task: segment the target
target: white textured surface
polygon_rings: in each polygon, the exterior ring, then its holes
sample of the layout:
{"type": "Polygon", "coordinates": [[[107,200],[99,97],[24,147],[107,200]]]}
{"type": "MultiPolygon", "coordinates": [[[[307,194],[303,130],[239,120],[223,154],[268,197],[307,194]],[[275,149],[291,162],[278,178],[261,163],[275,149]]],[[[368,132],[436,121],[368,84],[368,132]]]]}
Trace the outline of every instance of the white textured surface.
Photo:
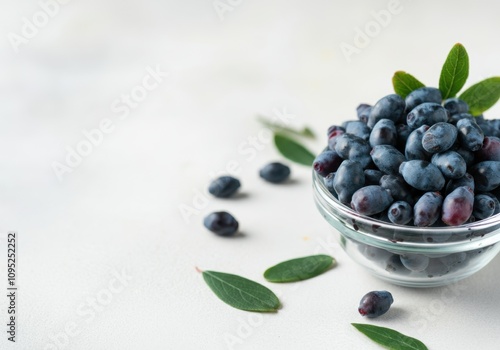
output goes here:
{"type": "MultiPolygon", "coordinates": [[[[221,22],[210,1],[74,1],[67,3],[16,55],[7,38],[9,32],[20,33],[23,16],[30,17],[40,9],[37,2],[2,2],[1,81],[0,173],[1,265],[5,266],[5,233],[10,229],[19,231],[19,256],[18,343],[11,345],[2,331],[0,349],[225,349],[228,336],[240,337],[233,349],[379,349],[348,324],[365,321],[355,311],[361,296],[371,289],[390,289],[396,301],[390,314],[373,322],[421,338],[432,349],[497,349],[499,328],[500,257],[474,276],[459,284],[456,298],[448,296],[445,289],[415,290],[392,286],[369,276],[346,257],[312,204],[309,170],[293,165],[293,183],[278,187],[262,183],[256,173],[265,162],[280,158],[270,144],[263,144],[253,157],[246,142],[261,130],[254,117],[258,113],[272,116],[275,108],[296,115],[295,125],[309,124],[321,135],[329,125],[353,117],[358,102],[372,103],[392,90],[390,79],[396,69],[408,70],[427,84],[437,84],[440,67],[451,45],[459,41],[467,47],[471,61],[470,82],[500,73],[498,2],[401,1],[402,11],[348,64],[340,49],[341,42],[352,43],[355,27],[363,28],[371,18],[370,11],[387,8],[388,1],[241,1],[221,22]],[[230,308],[218,300],[206,286],[194,267],[237,273],[261,282],[282,294],[283,308],[277,315],[255,315],[230,308]],[[322,276],[299,284],[271,285],[262,281],[261,272],[278,261],[317,252],[330,253],[338,259],[338,267],[322,276]],[[244,197],[226,201],[213,199],[186,223],[179,213],[179,204],[191,205],[197,191],[204,191],[212,173],[222,171],[231,160],[239,163],[244,197]],[[82,140],[82,130],[95,128],[104,117],[112,120],[115,130],[60,183],[50,168],[53,161],[64,161],[67,146],[73,147],[82,140]],[[150,65],[172,73],[124,120],[110,110],[111,103],[140,83],[150,65]],[[239,219],[244,236],[233,239],[221,239],[210,234],[200,225],[204,215],[215,209],[228,209],[239,219]],[[68,323],[76,325],[78,334],[68,337],[68,344],[54,345],[53,335],[66,344],[63,334],[68,323]],[[114,270],[131,275],[122,288],[114,280],[114,270]],[[92,314],[90,304],[97,295],[106,303],[92,314]],[[245,330],[241,322],[255,324],[245,330]]],[[[7,318],[3,296],[0,320],[3,325],[7,318]]],[[[322,140],[308,146],[319,151],[322,140]]],[[[498,117],[498,106],[486,115],[498,117]]],[[[5,270],[2,266],[0,280],[5,281],[5,270]]]]}

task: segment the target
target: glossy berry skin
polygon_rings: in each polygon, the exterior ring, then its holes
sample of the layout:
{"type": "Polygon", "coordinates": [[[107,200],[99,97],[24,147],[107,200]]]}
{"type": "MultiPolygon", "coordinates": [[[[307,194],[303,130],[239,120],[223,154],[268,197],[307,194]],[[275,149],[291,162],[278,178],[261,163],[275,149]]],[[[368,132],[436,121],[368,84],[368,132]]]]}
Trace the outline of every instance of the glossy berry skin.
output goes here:
{"type": "Polygon", "coordinates": [[[448,119],[448,112],[438,103],[427,102],[419,105],[414,108],[407,116],[407,123],[411,128],[415,129],[425,125],[431,126],[439,122],[446,122],[448,119]]]}
{"type": "Polygon", "coordinates": [[[420,198],[416,203],[413,210],[414,214],[414,222],[415,226],[422,227],[426,227],[430,226],[436,222],[441,214],[441,210],[443,202],[443,196],[438,192],[428,192],[423,195],[420,198]]]}
{"type": "Polygon", "coordinates": [[[426,125],[424,125],[412,131],[408,137],[405,147],[405,155],[407,160],[426,160],[430,159],[431,154],[426,151],[425,150],[422,145],[422,139],[425,133],[430,127],[426,125]]]}
{"type": "Polygon", "coordinates": [[[379,184],[384,188],[390,191],[391,195],[394,200],[400,201],[404,201],[412,205],[414,204],[414,201],[411,189],[406,183],[400,176],[390,175],[384,175],[380,180],[379,184]]]}
{"type": "Polygon", "coordinates": [[[361,121],[365,123],[367,123],[369,117],[370,111],[371,113],[372,106],[368,104],[361,104],[356,108],[358,119],[361,121]]]}
{"type": "Polygon", "coordinates": [[[365,169],[371,162],[370,152],[371,148],[368,142],[354,135],[348,134],[344,134],[339,136],[336,143],[335,150],[341,158],[359,162],[365,169]]]}
{"type": "Polygon", "coordinates": [[[428,267],[429,263],[429,258],[423,255],[417,254],[406,254],[400,256],[401,261],[404,266],[408,269],[412,271],[420,272],[425,270],[428,267]]]}
{"type": "Polygon", "coordinates": [[[230,214],[226,212],[222,211],[220,212],[214,212],[205,217],[204,221],[204,225],[207,229],[216,234],[220,236],[231,236],[235,234],[238,230],[239,225],[236,219],[230,214]]]}
{"type": "Polygon", "coordinates": [[[462,119],[457,122],[458,135],[462,146],[463,147],[471,151],[478,151],[483,146],[484,135],[481,129],[475,122],[468,119],[462,119]]]}
{"type": "Polygon", "coordinates": [[[238,189],[241,185],[240,181],[234,177],[228,176],[221,176],[211,182],[208,189],[209,193],[218,198],[227,198],[233,195],[238,189]]]}
{"type": "Polygon", "coordinates": [[[495,209],[492,215],[496,215],[496,214],[500,213],[500,203],[498,199],[494,194],[490,193],[482,193],[485,195],[489,196],[495,203],[495,209]]]}
{"type": "Polygon", "coordinates": [[[355,192],[365,184],[365,181],[363,168],[359,162],[348,160],[344,160],[340,166],[337,171],[333,182],[333,186],[337,194],[339,199],[342,203],[346,204],[350,203],[353,193],[355,192]]]}
{"type": "Polygon", "coordinates": [[[500,161],[484,161],[475,164],[471,167],[470,172],[474,178],[475,184],[477,190],[483,192],[489,192],[496,188],[500,185],[500,161]]]}
{"type": "Polygon", "coordinates": [[[342,162],[344,160],[334,151],[330,150],[326,150],[318,155],[315,159],[313,163],[313,168],[320,176],[324,177],[331,173],[336,171],[342,162]]]}
{"type": "Polygon", "coordinates": [[[444,176],[449,179],[457,179],[461,178],[465,175],[467,168],[465,161],[457,152],[451,151],[446,151],[446,152],[434,154],[431,161],[435,166],[437,166],[444,176]]]}
{"type": "Polygon", "coordinates": [[[448,120],[448,123],[450,123],[454,125],[456,125],[458,122],[459,121],[463,119],[467,119],[471,121],[475,121],[475,119],[471,114],[467,113],[461,113],[459,114],[455,114],[450,116],[448,120]]]}
{"type": "Polygon", "coordinates": [[[487,160],[500,161],[500,138],[491,136],[484,137],[482,148],[475,152],[475,156],[478,161],[483,161],[487,160]]]}
{"type": "Polygon", "coordinates": [[[405,102],[399,95],[395,94],[391,94],[386,96],[381,99],[373,106],[368,119],[367,125],[371,128],[381,119],[389,119],[396,123],[400,118],[403,114],[405,107],[405,102]]]}
{"type": "Polygon", "coordinates": [[[379,213],[385,210],[393,201],[393,199],[389,191],[380,186],[370,185],[359,189],[352,195],[351,208],[357,212],[363,215],[371,215],[379,213]]]}
{"type": "Polygon", "coordinates": [[[449,99],[444,100],[443,107],[449,111],[450,115],[453,115],[462,113],[466,113],[469,111],[469,107],[467,103],[465,101],[461,100],[458,98],[449,98],[449,99]]]}
{"type": "Polygon", "coordinates": [[[380,119],[375,125],[372,129],[369,135],[369,142],[372,147],[379,145],[389,145],[396,146],[397,142],[397,132],[396,127],[393,121],[388,119],[380,119]]]}
{"type": "Polygon", "coordinates": [[[345,126],[346,133],[354,135],[359,137],[363,139],[363,140],[367,140],[369,139],[371,130],[370,129],[364,122],[356,120],[357,121],[352,121],[348,122],[345,126]]]}
{"type": "Polygon", "coordinates": [[[389,207],[388,212],[388,217],[391,222],[395,224],[405,225],[411,221],[413,217],[413,210],[410,204],[406,202],[402,201],[396,201],[389,207]]]}
{"type": "Polygon", "coordinates": [[[268,164],[261,169],[259,173],[260,177],[269,182],[274,183],[281,183],[288,179],[291,172],[289,167],[281,163],[277,162],[273,162],[268,164]]]}
{"type": "Polygon", "coordinates": [[[463,186],[456,189],[445,197],[443,204],[442,211],[441,220],[446,224],[450,226],[454,226],[461,225],[468,221],[471,215],[473,210],[474,198],[474,194],[472,190],[468,187],[463,186]]]}
{"type": "Polygon", "coordinates": [[[399,168],[401,163],[405,161],[404,155],[400,152],[393,146],[389,145],[376,145],[370,153],[371,158],[378,169],[386,174],[390,174],[394,175],[399,173],[399,168]]]}
{"type": "Polygon", "coordinates": [[[496,205],[495,201],[490,196],[483,194],[479,194],[474,197],[473,211],[472,214],[476,220],[484,219],[492,216],[495,211],[496,205]]]}
{"type": "Polygon", "coordinates": [[[470,187],[474,192],[475,188],[475,184],[473,176],[468,173],[465,173],[463,177],[457,179],[453,179],[451,180],[447,183],[445,191],[446,195],[450,193],[459,187],[464,186],[470,187]]]}
{"type": "Polygon", "coordinates": [[[378,185],[383,175],[384,177],[384,173],[378,170],[372,169],[366,169],[364,170],[365,178],[365,185],[378,185]]]}
{"type": "Polygon", "coordinates": [[[390,292],[386,291],[372,291],[363,296],[360,302],[358,309],[359,313],[363,316],[370,318],[375,318],[380,316],[386,313],[390,308],[394,300],[390,292]]]}
{"type": "Polygon", "coordinates": [[[331,125],[333,126],[330,126],[327,133],[328,137],[328,146],[330,150],[335,150],[336,141],[339,136],[344,134],[345,132],[345,128],[335,125],[331,125]]]}
{"type": "Polygon", "coordinates": [[[336,193],[333,186],[333,182],[336,174],[337,173],[333,172],[329,174],[324,178],[324,183],[329,192],[336,195],[336,193]]]}
{"type": "Polygon", "coordinates": [[[430,127],[424,134],[422,138],[422,146],[424,150],[430,153],[438,153],[446,151],[452,147],[456,141],[458,132],[456,127],[451,124],[443,122],[439,122],[430,127]]]}
{"type": "Polygon", "coordinates": [[[414,108],[419,105],[425,102],[431,102],[441,104],[442,100],[442,96],[440,90],[436,88],[430,87],[423,87],[413,91],[405,97],[405,101],[406,107],[406,111],[409,112],[414,108]]]}
{"type": "Polygon", "coordinates": [[[422,191],[440,191],[444,186],[445,180],[440,170],[434,164],[421,160],[410,160],[412,161],[403,162],[400,167],[399,172],[410,186],[422,191]]]}

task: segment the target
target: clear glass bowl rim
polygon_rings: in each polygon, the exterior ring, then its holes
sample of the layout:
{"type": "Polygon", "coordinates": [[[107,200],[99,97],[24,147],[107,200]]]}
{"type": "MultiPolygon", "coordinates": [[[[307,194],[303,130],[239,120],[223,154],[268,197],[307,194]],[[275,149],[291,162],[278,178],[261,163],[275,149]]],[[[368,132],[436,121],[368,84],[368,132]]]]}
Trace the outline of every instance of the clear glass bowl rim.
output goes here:
{"type": "Polygon", "coordinates": [[[368,225],[374,225],[383,230],[394,230],[406,235],[417,235],[427,233],[460,234],[465,237],[460,240],[455,240],[451,242],[433,242],[429,243],[423,242],[394,242],[385,237],[380,236],[372,233],[361,231],[357,231],[347,227],[349,237],[380,247],[393,247],[396,245],[400,248],[408,248],[412,250],[416,249],[424,251],[428,250],[439,251],[443,249],[460,251],[468,248],[473,249],[479,246],[487,246],[496,243],[500,241],[500,213],[482,220],[457,226],[435,227],[420,227],[400,225],[385,222],[360,214],[343,204],[334,197],[325,186],[323,178],[312,169],[313,177],[313,187],[316,203],[331,215],[340,214],[353,220],[357,223],[368,225]],[[466,235],[476,231],[483,231],[490,232],[482,236],[480,235],[470,238],[466,235]]]}

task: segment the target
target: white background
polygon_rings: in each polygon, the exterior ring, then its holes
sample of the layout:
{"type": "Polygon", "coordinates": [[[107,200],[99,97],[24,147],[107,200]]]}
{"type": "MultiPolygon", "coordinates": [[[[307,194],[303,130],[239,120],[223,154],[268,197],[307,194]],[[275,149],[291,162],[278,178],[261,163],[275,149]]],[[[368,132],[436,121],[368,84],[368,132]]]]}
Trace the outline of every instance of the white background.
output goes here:
{"type": "MultiPolygon", "coordinates": [[[[231,10],[219,16],[212,1],[69,1],[31,38],[14,48],[9,39],[10,32],[21,36],[24,16],[31,20],[41,9],[37,1],[2,1],[0,73],[0,196],[1,266],[6,266],[6,232],[18,231],[18,332],[15,346],[6,341],[5,325],[1,327],[0,349],[380,349],[352,327],[350,322],[368,322],[393,328],[422,340],[432,349],[496,349],[500,325],[500,258],[451,290],[444,288],[420,290],[392,286],[370,276],[345,255],[313,205],[309,168],[292,165],[292,182],[278,187],[262,182],[257,170],[269,161],[281,159],[271,143],[257,143],[258,149],[247,143],[263,129],[256,121],[257,113],[272,117],[275,109],[295,115],[294,126],[310,125],[320,137],[307,145],[317,153],[324,145],[324,132],[329,125],[355,118],[355,107],[361,102],[373,103],[392,91],[391,78],[395,70],[407,70],[429,85],[436,85],[443,60],[454,43],[461,42],[468,48],[471,64],[469,83],[500,74],[498,1],[400,1],[400,13],[392,15],[388,23],[348,60],[341,50],[342,43],[353,45],[354,34],[373,21],[372,11],[386,10],[389,1],[232,1],[231,10]],[[283,307],[277,314],[260,316],[231,308],[215,298],[194,267],[236,273],[262,283],[281,295],[283,307]],[[332,255],[338,260],[338,266],[322,276],[299,284],[273,285],[265,282],[261,272],[278,261],[319,252],[332,255]],[[231,161],[238,163],[243,195],[231,200],[208,199],[197,203],[201,209],[184,220],[178,208],[191,205],[205,191],[212,172],[221,173],[231,161]],[[84,138],[83,131],[97,128],[102,120],[111,119],[114,129],[59,181],[51,166],[55,161],[64,164],[69,148],[75,149],[84,138]],[[115,100],[131,92],[156,67],[170,74],[124,119],[110,109],[115,100]],[[364,320],[357,312],[358,301],[368,290],[389,289],[396,300],[390,312],[377,320],[364,320]],[[243,235],[230,239],[219,238],[204,229],[201,219],[213,210],[229,210],[239,219],[243,235]],[[125,274],[125,281],[115,280],[115,274],[125,274]]],[[[0,324],[7,324],[7,299],[1,296],[0,324]]],[[[498,105],[485,115],[489,118],[500,117],[498,105]]],[[[1,280],[5,282],[5,267],[1,268],[1,280]]]]}

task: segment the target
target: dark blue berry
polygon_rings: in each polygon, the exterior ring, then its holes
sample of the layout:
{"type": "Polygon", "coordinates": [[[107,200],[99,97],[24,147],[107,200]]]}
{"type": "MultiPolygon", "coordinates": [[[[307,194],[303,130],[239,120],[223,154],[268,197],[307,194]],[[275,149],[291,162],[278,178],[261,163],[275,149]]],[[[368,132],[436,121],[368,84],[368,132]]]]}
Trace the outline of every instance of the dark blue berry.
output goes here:
{"type": "Polygon", "coordinates": [[[328,146],[330,150],[335,150],[336,141],[339,136],[345,133],[345,129],[341,126],[333,125],[334,126],[330,126],[327,133],[328,137],[328,146]]]}
{"type": "Polygon", "coordinates": [[[289,167],[281,163],[277,162],[273,162],[268,164],[261,169],[259,173],[260,177],[269,182],[274,183],[281,183],[285,181],[289,177],[291,172],[289,167]]]}
{"type": "Polygon", "coordinates": [[[378,317],[386,313],[390,308],[394,300],[390,292],[386,291],[372,291],[363,296],[361,300],[359,305],[358,310],[361,315],[369,318],[373,318],[378,317]]]}
{"type": "Polygon", "coordinates": [[[344,159],[348,159],[350,160],[359,162],[365,169],[371,162],[370,152],[371,148],[368,142],[357,136],[349,134],[343,134],[337,138],[337,142],[335,148],[338,155],[344,159]]]}
{"type": "Polygon", "coordinates": [[[430,154],[423,148],[422,143],[422,139],[425,133],[430,127],[426,125],[424,125],[412,131],[408,137],[405,147],[405,155],[407,160],[426,160],[430,159],[430,154]]]}
{"type": "Polygon", "coordinates": [[[241,185],[240,181],[234,177],[228,176],[221,176],[211,182],[208,189],[209,193],[216,197],[221,198],[226,198],[232,196],[238,189],[241,185]]]}
{"type": "Polygon", "coordinates": [[[379,213],[385,210],[393,201],[393,199],[389,191],[380,186],[370,185],[359,189],[352,195],[351,208],[357,212],[364,215],[371,215],[379,213]]]}
{"type": "Polygon", "coordinates": [[[474,197],[473,213],[471,214],[478,220],[484,219],[492,216],[495,211],[496,204],[494,200],[490,196],[483,194],[479,194],[474,197]]]}
{"type": "Polygon", "coordinates": [[[457,122],[458,135],[462,146],[463,147],[471,151],[478,151],[482,146],[484,138],[484,135],[481,129],[474,121],[467,119],[462,119],[457,122]]]}
{"type": "Polygon", "coordinates": [[[330,150],[326,150],[318,155],[315,159],[313,163],[313,168],[319,175],[324,177],[331,173],[336,171],[342,162],[344,160],[334,151],[330,150]]]}
{"type": "Polygon", "coordinates": [[[391,195],[394,200],[403,201],[407,202],[412,205],[414,204],[414,201],[411,189],[404,180],[400,176],[392,175],[384,175],[380,180],[379,184],[384,188],[390,191],[391,195]]]}
{"type": "Polygon", "coordinates": [[[443,203],[441,219],[444,223],[450,226],[456,226],[461,225],[468,221],[473,211],[474,197],[473,191],[468,187],[463,186],[457,188],[452,192],[446,196],[443,203]]]}
{"type": "Polygon", "coordinates": [[[482,148],[475,152],[475,156],[478,161],[483,161],[487,160],[500,161],[500,138],[492,136],[484,137],[482,148]]]}
{"type": "Polygon", "coordinates": [[[374,147],[370,153],[371,158],[379,170],[387,174],[398,174],[401,163],[405,161],[404,155],[400,152],[393,146],[389,145],[378,145],[374,147]]]}
{"type": "Polygon", "coordinates": [[[365,140],[369,140],[371,130],[370,129],[364,122],[355,120],[357,121],[349,121],[345,126],[346,133],[354,135],[359,137],[365,140]]]}
{"type": "Polygon", "coordinates": [[[415,226],[422,227],[426,227],[430,226],[435,223],[438,219],[440,215],[443,202],[443,198],[439,192],[425,192],[416,203],[413,210],[414,216],[414,222],[415,226]]]}
{"type": "Polygon", "coordinates": [[[466,113],[469,111],[469,107],[467,103],[464,101],[457,98],[448,98],[450,99],[446,99],[443,103],[443,107],[449,111],[450,115],[453,115],[462,113],[466,113]]]}
{"type": "Polygon", "coordinates": [[[483,193],[483,194],[488,196],[494,201],[495,205],[495,209],[492,215],[496,215],[496,214],[500,213],[500,203],[498,199],[494,194],[490,193],[483,193]]]}
{"type": "Polygon", "coordinates": [[[408,269],[412,271],[420,272],[425,270],[428,267],[429,263],[429,259],[427,256],[418,254],[405,254],[400,256],[401,261],[404,266],[408,269]]]}
{"type": "Polygon", "coordinates": [[[475,186],[477,190],[483,192],[487,192],[491,191],[496,188],[500,185],[500,161],[484,161],[475,164],[471,167],[470,172],[473,177],[475,182],[475,186]]]}
{"type": "Polygon", "coordinates": [[[424,134],[422,140],[422,146],[424,150],[430,153],[438,153],[443,152],[451,148],[454,144],[457,138],[458,133],[457,129],[454,125],[447,123],[443,122],[439,122],[430,127],[424,134]]]}
{"type": "Polygon", "coordinates": [[[350,203],[353,193],[355,192],[365,184],[365,181],[363,168],[359,162],[348,160],[344,160],[338,169],[335,176],[333,186],[337,194],[339,199],[342,203],[346,204],[350,203]]]}
{"type": "Polygon", "coordinates": [[[397,140],[397,132],[396,127],[393,121],[388,119],[380,119],[375,125],[371,131],[369,135],[369,142],[372,147],[379,145],[389,145],[396,146],[397,140]]]}
{"type": "Polygon", "coordinates": [[[371,113],[372,106],[368,104],[360,104],[357,108],[357,115],[359,120],[365,123],[367,123],[369,117],[370,111],[371,113]]]}
{"type": "Polygon", "coordinates": [[[205,217],[204,221],[204,225],[207,229],[220,236],[231,236],[235,234],[238,230],[239,225],[235,218],[230,214],[226,212],[223,211],[219,212],[214,212],[205,217]]]}
{"type": "Polygon", "coordinates": [[[467,166],[464,159],[457,152],[451,151],[446,151],[446,152],[434,154],[431,161],[435,166],[437,166],[444,176],[450,179],[458,179],[463,177],[466,173],[467,166]]]}
{"type": "Polygon", "coordinates": [[[411,206],[409,203],[402,201],[396,201],[389,207],[388,212],[388,217],[391,222],[395,224],[405,225],[411,221],[413,217],[413,211],[411,206]]]}
{"type": "Polygon", "coordinates": [[[413,91],[405,97],[406,111],[407,113],[417,106],[423,103],[427,102],[431,102],[441,104],[442,98],[440,90],[436,88],[430,87],[423,87],[413,91]]]}
{"type": "Polygon", "coordinates": [[[431,126],[439,122],[446,122],[448,119],[448,112],[438,103],[427,102],[419,105],[414,108],[407,116],[407,123],[411,128],[415,129],[425,125],[431,126]]]}
{"type": "Polygon", "coordinates": [[[408,184],[417,189],[423,191],[438,191],[442,189],[445,183],[445,180],[440,170],[434,164],[421,160],[410,160],[401,164],[399,171],[400,173],[408,184]]]}
{"type": "Polygon", "coordinates": [[[406,145],[407,140],[409,136],[413,130],[406,124],[398,124],[396,125],[397,137],[397,142],[396,146],[400,151],[404,153],[406,145]]]}
{"type": "Polygon", "coordinates": [[[400,96],[395,94],[391,94],[382,98],[373,106],[368,119],[367,125],[371,128],[381,119],[389,119],[396,123],[400,118],[403,114],[405,107],[405,102],[400,96]]]}

